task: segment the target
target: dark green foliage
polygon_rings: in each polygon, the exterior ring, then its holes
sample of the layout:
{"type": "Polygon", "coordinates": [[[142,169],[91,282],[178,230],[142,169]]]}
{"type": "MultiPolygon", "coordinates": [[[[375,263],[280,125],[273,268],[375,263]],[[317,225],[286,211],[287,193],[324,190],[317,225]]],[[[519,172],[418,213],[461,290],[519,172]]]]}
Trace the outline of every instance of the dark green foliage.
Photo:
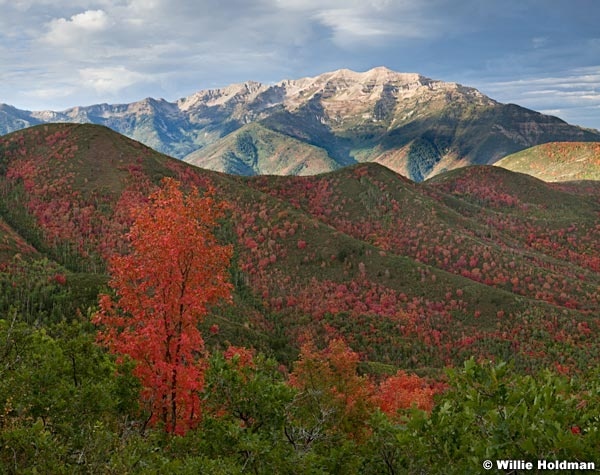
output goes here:
{"type": "Polygon", "coordinates": [[[16,255],[5,267],[0,273],[0,315],[6,315],[13,309],[22,321],[32,324],[39,325],[58,322],[67,316],[72,318],[79,314],[87,312],[88,308],[96,306],[98,290],[106,283],[106,276],[91,274],[79,274],[65,272],[64,268],[45,258],[40,258],[32,260],[24,258],[20,255],[16,255]]]}
{"type": "Polygon", "coordinates": [[[128,419],[135,413],[138,388],[134,380],[126,373],[116,374],[115,364],[94,342],[94,335],[87,324],[62,322],[44,329],[36,329],[20,321],[13,311],[6,319],[0,321],[0,463],[10,473],[48,473],[101,472],[110,454],[128,429],[128,419]]]}
{"type": "Polygon", "coordinates": [[[402,446],[411,448],[411,456],[406,458],[403,467],[406,472],[419,474],[424,466],[431,473],[478,473],[482,461],[504,459],[533,461],[542,460],[562,460],[598,462],[597,456],[600,445],[600,423],[597,416],[599,410],[598,383],[595,379],[572,380],[544,370],[534,377],[515,374],[508,363],[477,363],[472,359],[465,362],[464,369],[449,371],[450,390],[439,399],[430,416],[414,415],[408,422],[405,430],[397,433],[397,440],[402,446]]]}
{"type": "Polygon", "coordinates": [[[123,365],[117,375],[114,363],[94,342],[87,323],[63,322],[39,330],[21,322],[14,312],[0,322],[0,463],[5,473],[135,473],[288,474],[370,474],[477,473],[483,460],[492,459],[596,461],[600,442],[600,389],[597,371],[571,379],[543,370],[536,377],[519,374],[507,363],[478,363],[469,359],[462,369],[448,371],[448,390],[439,396],[431,414],[416,410],[406,410],[401,423],[394,422],[378,411],[365,414],[367,431],[359,439],[348,435],[339,427],[325,424],[317,433],[301,421],[328,419],[321,405],[304,404],[302,394],[289,386],[275,361],[241,348],[230,348],[223,353],[216,352],[210,360],[204,393],[204,414],[201,426],[182,437],[166,434],[159,429],[143,431],[144,415],[137,412],[138,385],[123,365]]]}
{"type": "Polygon", "coordinates": [[[5,143],[0,141],[0,175],[4,175],[6,173],[10,159],[10,155],[14,153],[18,147],[18,143],[14,142],[5,143]]]}
{"type": "Polygon", "coordinates": [[[435,165],[440,161],[442,157],[439,151],[435,145],[426,139],[420,138],[411,143],[408,154],[408,161],[407,165],[409,173],[409,177],[413,180],[419,182],[424,180],[429,174],[435,165]]]}
{"type": "Polygon", "coordinates": [[[237,148],[243,157],[243,162],[251,167],[255,167],[257,163],[258,159],[258,152],[256,146],[252,137],[249,133],[240,134],[237,138],[237,148]]]}
{"type": "Polygon", "coordinates": [[[260,356],[254,358],[252,362],[244,361],[244,357],[230,352],[227,357],[217,354],[211,359],[210,368],[206,376],[206,415],[199,433],[202,437],[200,447],[208,457],[216,459],[221,457],[236,460],[238,464],[255,473],[276,473],[278,464],[289,450],[288,444],[284,439],[284,428],[286,420],[286,409],[293,396],[293,390],[284,382],[282,374],[277,371],[277,363],[260,356]]]}
{"type": "Polygon", "coordinates": [[[227,150],[223,155],[223,159],[227,164],[226,172],[228,173],[241,175],[246,176],[253,176],[256,172],[252,167],[252,163],[248,164],[243,157],[241,158],[237,156],[235,152],[231,150],[227,150]]]}
{"type": "Polygon", "coordinates": [[[27,260],[18,255],[13,258],[4,271],[0,273],[0,312],[6,316],[12,309],[26,322],[39,325],[39,323],[60,320],[65,308],[72,306],[72,302],[69,289],[66,285],[66,278],[60,267],[45,258],[34,260],[27,260]]]}
{"type": "Polygon", "coordinates": [[[105,268],[103,259],[95,251],[85,258],[77,251],[76,246],[73,242],[64,241],[54,244],[50,243],[33,215],[26,211],[24,205],[27,201],[27,195],[20,183],[15,185],[10,189],[4,182],[4,178],[0,175],[0,183],[5,188],[0,198],[0,216],[26,240],[32,246],[31,250],[36,250],[46,255],[68,269],[75,272],[101,271],[105,268]]]}
{"type": "Polygon", "coordinates": [[[34,217],[27,213],[23,208],[23,204],[26,200],[24,190],[22,185],[18,184],[11,189],[7,187],[3,176],[0,176],[0,181],[3,185],[3,192],[0,201],[0,214],[5,221],[11,226],[29,243],[39,250],[44,251],[49,247],[44,242],[43,234],[36,224],[34,217]]]}

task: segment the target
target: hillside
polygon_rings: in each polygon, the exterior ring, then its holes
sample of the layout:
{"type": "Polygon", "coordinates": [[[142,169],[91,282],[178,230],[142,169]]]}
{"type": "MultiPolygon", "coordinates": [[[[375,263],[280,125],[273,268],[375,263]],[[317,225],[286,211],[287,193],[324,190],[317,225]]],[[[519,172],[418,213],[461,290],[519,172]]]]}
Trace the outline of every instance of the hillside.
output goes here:
{"type": "Polygon", "coordinates": [[[305,174],[330,170],[361,162],[378,162],[418,182],[444,171],[471,164],[491,164],[507,155],[538,144],[554,141],[600,141],[599,132],[570,125],[555,117],[545,115],[511,104],[501,104],[470,87],[431,79],[412,73],[399,73],[380,67],[361,73],[343,69],[297,80],[285,80],[273,85],[250,82],[199,92],[173,102],[149,98],[130,104],[103,104],[73,108],[60,112],[48,111],[28,112],[0,104],[0,134],[45,122],[68,122],[100,124],[140,141],[161,152],[205,166],[242,174],[305,174]],[[246,165],[255,158],[239,156],[238,143],[242,128],[257,139],[260,165],[246,165]],[[261,124],[255,128],[245,129],[249,124],[261,124]]]}
{"type": "Polygon", "coordinates": [[[185,161],[198,167],[227,173],[248,176],[266,174],[289,175],[312,175],[334,170],[340,166],[329,157],[325,150],[308,144],[302,141],[271,130],[257,123],[253,123],[242,127],[219,141],[187,156],[185,161]]]}
{"type": "Polygon", "coordinates": [[[564,366],[581,369],[598,349],[593,333],[581,332],[581,328],[596,329],[600,276],[600,229],[597,224],[600,201],[586,188],[560,191],[541,181],[494,167],[467,167],[419,185],[378,164],[360,164],[326,174],[306,177],[237,177],[199,169],[160,154],[103,126],[55,124],[41,125],[3,137],[0,142],[1,186],[0,215],[9,225],[4,234],[6,242],[18,242],[2,256],[7,265],[23,257],[34,263],[46,258],[44,276],[64,275],[49,292],[70,295],[82,311],[94,303],[95,293],[106,281],[104,263],[107,256],[126,249],[124,234],[131,223],[130,208],[142,205],[163,176],[174,176],[187,185],[216,188],[219,198],[231,203],[231,214],[219,237],[235,244],[235,257],[231,272],[235,290],[235,306],[217,308],[204,324],[208,346],[219,346],[225,341],[269,351],[281,361],[289,364],[306,334],[321,342],[342,336],[373,370],[383,364],[387,372],[403,366],[429,372],[474,355],[491,358],[509,357],[523,370],[554,363],[558,353],[564,366]],[[218,334],[207,332],[210,325],[219,325],[218,334]]]}
{"type": "Polygon", "coordinates": [[[553,142],[532,147],[510,155],[495,163],[495,165],[514,171],[528,174],[549,182],[560,182],[578,180],[600,180],[600,143],[570,142],[553,142]]]}

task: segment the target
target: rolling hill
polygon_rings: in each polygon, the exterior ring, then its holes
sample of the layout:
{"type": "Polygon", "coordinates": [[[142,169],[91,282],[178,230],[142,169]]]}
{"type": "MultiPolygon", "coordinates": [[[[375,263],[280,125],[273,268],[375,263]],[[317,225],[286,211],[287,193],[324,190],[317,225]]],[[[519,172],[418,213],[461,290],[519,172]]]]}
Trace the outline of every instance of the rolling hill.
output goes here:
{"type": "Polygon", "coordinates": [[[600,180],[600,143],[572,142],[551,142],[526,149],[510,155],[495,163],[499,167],[514,171],[528,174],[549,182],[560,182],[578,180],[600,180]]]}
{"type": "Polygon", "coordinates": [[[313,146],[292,137],[276,132],[257,123],[252,123],[242,127],[219,141],[187,156],[185,161],[193,165],[203,168],[238,175],[258,175],[265,174],[288,175],[311,175],[333,170],[340,167],[327,153],[324,149],[313,146]]]}
{"type": "Polygon", "coordinates": [[[285,364],[293,360],[300,342],[308,336],[318,342],[342,336],[361,355],[369,371],[393,371],[400,366],[428,373],[475,355],[484,358],[511,358],[520,369],[530,370],[558,362],[566,368],[585,368],[590,358],[599,358],[597,309],[600,305],[600,230],[597,219],[600,205],[597,194],[588,186],[563,190],[531,177],[490,166],[472,166],[449,172],[418,184],[381,165],[369,162],[314,176],[236,176],[200,169],[165,155],[98,125],[44,124],[0,138],[0,217],[5,221],[0,238],[10,244],[0,256],[4,261],[4,281],[10,281],[15,262],[24,260],[47,269],[42,280],[56,282],[57,293],[85,312],[106,280],[105,259],[113,253],[126,251],[131,208],[142,205],[164,176],[176,177],[186,186],[214,187],[218,197],[231,204],[231,213],[218,234],[236,247],[230,275],[235,286],[234,306],[215,308],[204,329],[208,346],[229,342],[269,351],[285,364]],[[221,328],[215,335],[207,330],[214,324],[221,328]]]}
{"type": "Polygon", "coordinates": [[[555,117],[545,115],[511,104],[501,104],[472,88],[431,79],[413,73],[399,73],[381,67],[360,73],[344,69],[296,80],[285,80],[273,85],[250,82],[199,92],[173,102],[149,98],[130,104],[104,104],[72,108],[61,112],[45,111],[31,112],[0,104],[0,134],[47,122],[99,123],[139,141],[159,151],[204,167],[244,174],[304,174],[327,171],[362,162],[377,162],[418,182],[444,171],[471,164],[491,164],[507,155],[532,146],[551,141],[600,141],[600,132],[570,125],[555,117]],[[256,142],[257,156],[240,154],[240,137],[252,137],[248,144],[256,142]]]}

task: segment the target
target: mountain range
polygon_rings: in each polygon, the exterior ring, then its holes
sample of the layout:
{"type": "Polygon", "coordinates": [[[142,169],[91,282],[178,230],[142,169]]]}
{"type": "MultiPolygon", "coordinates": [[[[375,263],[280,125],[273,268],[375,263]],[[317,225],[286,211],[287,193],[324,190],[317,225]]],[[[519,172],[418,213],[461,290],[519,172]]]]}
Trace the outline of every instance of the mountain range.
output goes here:
{"type": "Polygon", "coordinates": [[[558,118],[546,115],[512,104],[501,104],[473,88],[426,78],[418,74],[394,72],[382,66],[362,73],[344,69],[298,80],[285,80],[273,85],[249,82],[218,89],[204,90],[173,102],[149,98],[130,104],[102,104],[68,109],[62,112],[46,111],[31,112],[0,104],[0,135],[33,125],[51,122],[98,123],[139,141],[159,151],[204,168],[242,175],[310,175],[364,162],[377,162],[415,181],[421,181],[444,171],[472,164],[492,164],[509,154],[543,143],[559,141],[573,142],[600,141],[600,132],[571,125],[558,118]]]}

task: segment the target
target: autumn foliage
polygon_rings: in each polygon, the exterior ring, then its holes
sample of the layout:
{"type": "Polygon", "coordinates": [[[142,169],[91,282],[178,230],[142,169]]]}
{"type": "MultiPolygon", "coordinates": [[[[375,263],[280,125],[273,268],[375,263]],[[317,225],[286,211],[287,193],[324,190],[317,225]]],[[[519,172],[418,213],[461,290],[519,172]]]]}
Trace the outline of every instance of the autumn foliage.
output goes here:
{"type": "Polygon", "coordinates": [[[303,345],[300,356],[290,377],[290,384],[299,391],[301,400],[313,407],[311,414],[320,414],[323,420],[315,420],[312,424],[330,425],[359,440],[368,434],[369,428],[365,425],[370,414],[377,408],[391,417],[396,419],[400,410],[415,407],[429,412],[433,407],[435,390],[422,378],[399,371],[393,376],[388,377],[377,383],[367,376],[359,374],[358,367],[360,356],[355,352],[341,339],[333,339],[324,350],[317,350],[311,342],[303,345]]]}
{"type": "Polygon", "coordinates": [[[408,409],[414,406],[422,410],[431,411],[433,407],[434,403],[433,397],[435,393],[434,389],[425,383],[423,379],[416,375],[409,375],[400,369],[395,375],[388,378],[380,384],[376,397],[380,409],[391,417],[397,416],[399,411],[403,409],[408,409]]]}
{"type": "Polygon", "coordinates": [[[203,339],[197,325],[207,312],[207,306],[220,300],[230,298],[231,286],[228,282],[228,267],[232,251],[231,247],[218,244],[213,234],[218,219],[223,215],[224,205],[215,201],[210,192],[202,197],[194,187],[186,197],[176,180],[164,179],[162,188],[150,196],[149,204],[135,211],[135,221],[128,235],[130,250],[128,254],[113,257],[109,263],[111,278],[110,285],[116,296],[101,295],[100,308],[93,321],[101,327],[98,339],[117,355],[127,356],[137,363],[135,373],[144,387],[142,397],[150,412],[150,423],[162,422],[168,432],[182,433],[196,425],[201,415],[199,392],[203,387],[205,364],[202,358],[204,347],[203,339]]]}
{"type": "MultiPolygon", "coordinates": [[[[289,384],[297,390],[299,395],[296,402],[297,424],[304,427],[301,433],[311,434],[310,439],[316,439],[334,431],[339,431],[359,440],[366,437],[368,429],[366,423],[373,408],[372,397],[373,386],[368,377],[357,375],[358,354],[353,351],[341,340],[332,340],[326,349],[318,350],[311,342],[303,345],[299,359],[294,366],[294,370],[290,376],[289,384]]],[[[297,446],[299,436],[288,436],[297,446]]]]}

